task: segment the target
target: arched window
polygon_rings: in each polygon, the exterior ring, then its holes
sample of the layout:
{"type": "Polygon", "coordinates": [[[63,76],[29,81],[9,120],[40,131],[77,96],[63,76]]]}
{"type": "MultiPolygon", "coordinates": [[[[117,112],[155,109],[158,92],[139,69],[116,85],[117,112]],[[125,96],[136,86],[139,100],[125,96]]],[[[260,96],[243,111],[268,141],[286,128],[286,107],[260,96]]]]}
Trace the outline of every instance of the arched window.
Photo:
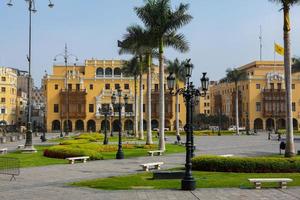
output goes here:
{"type": "Polygon", "coordinates": [[[115,68],[114,71],[114,76],[121,76],[121,69],[119,68],[115,68]]]}
{"type": "Polygon", "coordinates": [[[106,68],[105,71],[105,76],[111,77],[112,75],[112,69],[110,68],[106,68]]]}
{"type": "Polygon", "coordinates": [[[104,74],[104,72],[103,68],[97,68],[96,72],[96,76],[103,76],[104,74]]]}

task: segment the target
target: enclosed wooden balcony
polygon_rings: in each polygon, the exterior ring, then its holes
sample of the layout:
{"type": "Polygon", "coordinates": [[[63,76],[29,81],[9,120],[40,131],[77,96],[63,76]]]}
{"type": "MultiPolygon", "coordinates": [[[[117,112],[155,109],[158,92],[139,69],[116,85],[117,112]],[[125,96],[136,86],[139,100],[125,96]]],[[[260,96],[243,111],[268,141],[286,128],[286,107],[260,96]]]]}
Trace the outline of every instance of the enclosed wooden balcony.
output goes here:
{"type": "Polygon", "coordinates": [[[84,119],[86,116],[86,94],[87,94],[85,89],[67,90],[63,89],[60,93],[61,114],[62,119],[63,118],[67,118],[67,113],[69,113],[68,116],[69,114],[69,118],[79,118],[84,119]]]}
{"type": "MultiPolygon", "coordinates": [[[[159,91],[157,90],[152,90],[151,96],[152,100],[151,98],[152,104],[151,102],[152,112],[152,117],[158,119],[159,117],[159,91]]],[[[165,117],[166,119],[170,119],[173,118],[173,100],[172,95],[166,92],[165,93],[165,117]]]]}
{"type": "Polygon", "coordinates": [[[263,89],[265,90],[262,90],[263,110],[262,108],[264,118],[265,117],[277,117],[277,118],[281,117],[285,117],[286,113],[285,102],[285,90],[283,89],[263,89]]]}

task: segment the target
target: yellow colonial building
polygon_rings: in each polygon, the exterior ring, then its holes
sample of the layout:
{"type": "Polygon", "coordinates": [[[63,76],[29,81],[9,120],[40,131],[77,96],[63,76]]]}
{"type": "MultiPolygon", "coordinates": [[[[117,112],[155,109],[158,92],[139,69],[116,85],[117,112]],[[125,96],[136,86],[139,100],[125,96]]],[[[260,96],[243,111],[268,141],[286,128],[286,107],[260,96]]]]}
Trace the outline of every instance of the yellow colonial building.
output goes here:
{"type": "MultiPolygon", "coordinates": [[[[285,87],[283,62],[275,61],[256,61],[240,67],[238,69],[246,71],[247,79],[238,83],[239,112],[240,126],[248,127],[259,130],[262,129],[285,128],[286,114],[285,101],[285,87]]],[[[220,82],[213,84],[210,88],[211,112],[213,114],[218,114],[218,110],[222,109],[222,113],[227,115],[230,119],[230,124],[235,124],[235,99],[236,91],[233,83],[220,82]]],[[[300,113],[300,96],[298,95],[300,92],[300,73],[296,73],[292,75],[292,100],[293,122],[294,129],[299,129],[300,113]]]]}
{"type": "MultiPolygon", "coordinates": [[[[112,94],[120,87],[123,95],[127,95],[129,98],[128,106],[122,108],[122,130],[133,130],[134,116],[139,113],[135,111],[134,100],[134,78],[125,76],[122,72],[123,61],[119,60],[93,60],[86,60],[84,64],[75,66],[53,65],[53,74],[44,76],[43,82],[45,93],[46,115],[47,132],[63,130],[67,123],[67,118],[69,118],[69,127],[71,131],[96,131],[103,130],[105,124],[104,115],[99,110],[105,106],[109,106],[114,110],[113,115],[108,118],[109,131],[118,131],[118,115],[117,110],[113,108],[111,101],[112,94]],[[69,112],[67,112],[68,108],[69,104],[69,112]]],[[[151,105],[152,117],[151,121],[152,129],[159,127],[159,102],[158,67],[154,67],[152,74],[152,88],[151,95],[152,101],[151,105]]],[[[175,97],[165,94],[166,104],[165,127],[172,131],[175,126],[175,97]]],[[[146,74],[143,77],[143,125],[145,131],[147,128],[147,83],[146,74]]],[[[185,108],[182,97],[180,97],[180,126],[182,127],[185,122],[185,108]]],[[[140,98],[139,87],[137,96],[140,98]]]]}
{"type": "Polygon", "coordinates": [[[4,124],[10,125],[16,123],[17,116],[16,109],[17,89],[17,76],[18,71],[15,69],[10,68],[6,67],[0,67],[0,89],[1,87],[0,96],[0,111],[1,116],[0,117],[0,121],[4,124]]]}

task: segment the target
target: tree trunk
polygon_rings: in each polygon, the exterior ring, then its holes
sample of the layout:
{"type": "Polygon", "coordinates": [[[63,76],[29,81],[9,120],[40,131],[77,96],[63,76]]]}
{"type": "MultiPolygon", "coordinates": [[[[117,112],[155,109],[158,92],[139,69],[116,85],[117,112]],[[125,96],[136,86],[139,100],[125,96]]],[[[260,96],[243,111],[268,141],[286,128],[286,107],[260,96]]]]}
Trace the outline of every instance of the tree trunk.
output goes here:
{"type": "Polygon", "coordinates": [[[140,89],[140,97],[139,101],[140,109],[139,118],[140,122],[139,133],[139,139],[143,140],[144,138],[143,122],[143,75],[141,71],[140,73],[140,81],[139,85],[140,89]]]}
{"type": "Polygon", "coordinates": [[[148,65],[147,82],[147,138],[146,143],[147,145],[152,144],[153,144],[152,138],[151,115],[151,89],[152,84],[151,79],[151,63],[152,65],[151,59],[151,55],[148,55],[147,62],[148,60],[148,65]]]}
{"type": "Polygon", "coordinates": [[[284,61],[285,75],[286,97],[286,142],[285,157],[291,157],[295,156],[294,138],[293,135],[293,126],[292,105],[292,96],[291,83],[292,79],[291,74],[291,59],[290,38],[290,31],[289,6],[285,5],[283,11],[284,9],[284,50],[285,48],[284,55],[284,61]]]}
{"type": "Polygon", "coordinates": [[[160,38],[159,43],[159,87],[160,91],[159,96],[159,149],[163,151],[165,150],[164,129],[165,127],[165,105],[164,86],[164,75],[163,56],[163,40],[164,39],[160,38]]]}
{"type": "Polygon", "coordinates": [[[137,101],[138,103],[137,95],[138,97],[137,92],[137,78],[135,75],[134,81],[135,93],[134,100],[135,108],[134,125],[134,129],[135,137],[137,138],[139,137],[138,130],[138,105],[137,101]]]}
{"type": "MultiPolygon", "coordinates": [[[[179,125],[179,95],[177,92],[176,97],[176,106],[175,104],[176,108],[175,110],[176,120],[176,136],[180,136],[179,125]]],[[[176,89],[178,89],[178,85],[176,85],[176,89]]]]}
{"type": "Polygon", "coordinates": [[[238,98],[239,95],[238,86],[236,82],[235,84],[236,93],[235,98],[235,103],[236,109],[235,107],[236,115],[236,134],[239,135],[239,113],[238,98]]]}

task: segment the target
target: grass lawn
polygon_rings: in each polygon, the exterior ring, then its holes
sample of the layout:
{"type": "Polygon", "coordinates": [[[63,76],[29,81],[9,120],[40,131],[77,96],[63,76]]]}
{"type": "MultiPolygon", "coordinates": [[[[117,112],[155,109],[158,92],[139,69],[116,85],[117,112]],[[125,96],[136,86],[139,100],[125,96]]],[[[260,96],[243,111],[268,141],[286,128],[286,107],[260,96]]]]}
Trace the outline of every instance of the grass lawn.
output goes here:
{"type": "Polygon", "coordinates": [[[6,154],[7,155],[1,155],[0,157],[8,157],[17,158],[20,160],[20,164],[21,168],[28,167],[33,167],[50,165],[59,164],[64,164],[68,163],[68,161],[63,159],[57,159],[45,157],[43,155],[43,150],[48,147],[42,146],[35,146],[38,152],[37,153],[29,154],[25,154],[20,151],[15,152],[6,154]]]}
{"type": "MultiPolygon", "coordinates": [[[[235,173],[213,172],[204,172],[194,171],[193,175],[197,182],[197,188],[251,188],[254,186],[248,182],[248,178],[269,178],[273,177],[280,178],[291,178],[295,181],[288,183],[288,186],[300,186],[300,173],[258,173],[235,173]]],[[[87,187],[99,189],[110,190],[119,190],[142,189],[180,189],[181,184],[181,180],[152,180],[152,173],[141,173],[139,174],[130,175],[126,176],[114,177],[99,179],[84,181],[70,184],[73,186],[87,187]]],[[[263,183],[262,187],[276,187],[279,186],[275,183],[263,183]]]]}

